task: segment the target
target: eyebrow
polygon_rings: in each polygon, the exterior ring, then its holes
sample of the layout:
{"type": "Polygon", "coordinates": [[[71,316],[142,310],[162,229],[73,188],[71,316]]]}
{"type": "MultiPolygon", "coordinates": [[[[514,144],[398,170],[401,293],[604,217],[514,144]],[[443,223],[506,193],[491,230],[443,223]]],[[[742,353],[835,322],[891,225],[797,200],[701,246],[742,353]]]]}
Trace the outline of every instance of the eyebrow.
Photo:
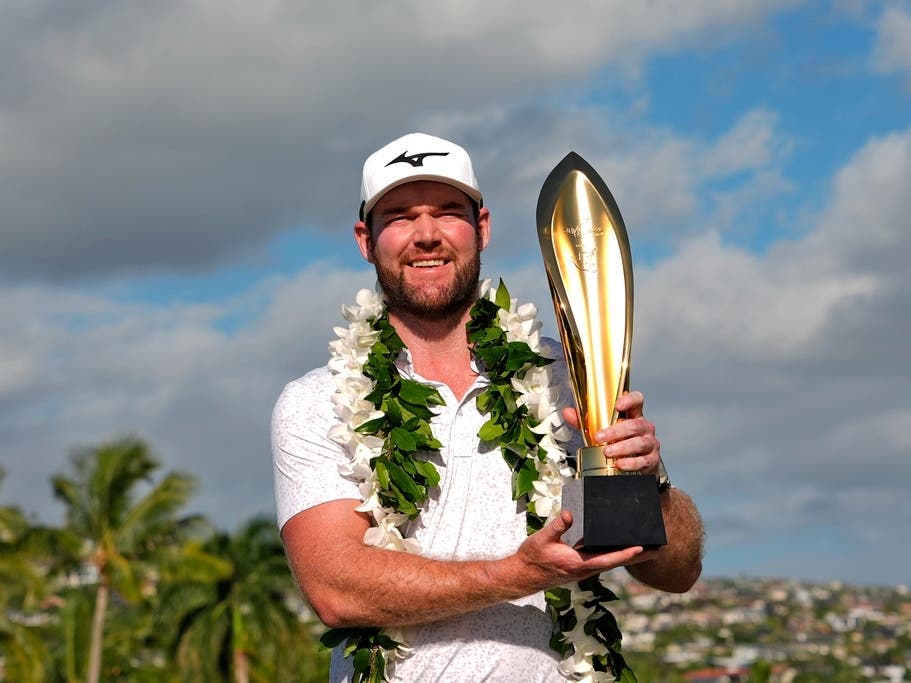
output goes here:
{"type": "MultiPolygon", "coordinates": [[[[453,210],[470,211],[470,208],[462,202],[456,201],[450,201],[439,205],[436,209],[444,211],[453,210]]],[[[387,216],[392,214],[407,213],[412,209],[412,206],[402,205],[404,206],[391,206],[381,210],[381,215],[387,216]]]]}

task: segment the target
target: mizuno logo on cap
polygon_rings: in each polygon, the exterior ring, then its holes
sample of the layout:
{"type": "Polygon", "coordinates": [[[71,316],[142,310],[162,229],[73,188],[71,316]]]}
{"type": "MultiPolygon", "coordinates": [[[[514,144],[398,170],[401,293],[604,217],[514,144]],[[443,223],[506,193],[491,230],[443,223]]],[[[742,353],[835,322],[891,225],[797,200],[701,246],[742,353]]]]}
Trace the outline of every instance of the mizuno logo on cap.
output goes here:
{"type": "Polygon", "coordinates": [[[386,167],[390,166],[396,163],[407,163],[414,167],[422,167],[425,158],[429,156],[447,156],[450,152],[437,152],[423,153],[408,155],[406,150],[393,160],[386,164],[386,167]]]}

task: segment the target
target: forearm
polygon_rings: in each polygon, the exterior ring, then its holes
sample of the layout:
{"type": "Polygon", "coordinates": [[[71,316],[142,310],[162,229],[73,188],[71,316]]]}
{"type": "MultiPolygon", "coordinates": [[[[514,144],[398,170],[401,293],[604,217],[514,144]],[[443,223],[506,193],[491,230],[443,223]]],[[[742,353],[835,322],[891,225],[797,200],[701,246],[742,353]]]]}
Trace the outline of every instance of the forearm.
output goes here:
{"type": "MultiPolygon", "coordinates": [[[[535,592],[538,587],[516,584],[520,579],[507,559],[483,561],[438,561],[407,553],[367,546],[354,540],[336,546],[334,556],[292,561],[292,566],[301,588],[322,621],[329,626],[344,627],[396,626],[434,621],[481,609],[508,600],[535,592]],[[312,566],[314,562],[320,563],[318,569],[312,566]]],[[[302,556],[289,548],[289,557],[302,556]]]]}
{"type": "Polygon", "coordinates": [[[627,568],[631,575],[638,580],[653,587],[670,592],[685,592],[691,588],[701,573],[704,539],[704,531],[701,518],[691,498],[680,489],[672,488],[660,495],[660,499],[668,543],[659,549],[654,559],[627,568]]]}

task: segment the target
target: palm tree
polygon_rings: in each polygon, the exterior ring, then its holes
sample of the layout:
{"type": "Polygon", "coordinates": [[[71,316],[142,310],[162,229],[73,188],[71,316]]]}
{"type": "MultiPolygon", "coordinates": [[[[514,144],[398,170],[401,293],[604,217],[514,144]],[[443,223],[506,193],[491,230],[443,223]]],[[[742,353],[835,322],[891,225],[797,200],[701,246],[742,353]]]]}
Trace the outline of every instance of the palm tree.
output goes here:
{"type": "Polygon", "coordinates": [[[82,568],[89,567],[97,578],[90,630],[86,682],[97,683],[101,675],[105,622],[112,593],[127,603],[138,603],[160,575],[162,566],[175,565],[174,556],[180,552],[181,543],[197,528],[200,521],[199,517],[178,517],[177,512],[187,501],[196,483],[190,475],[175,472],[169,473],[155,484],[150,477],[160,465],[142,441],[129,438],[104,444],[75,454],[72,459],[75,474],[72,478],[57,474],[52,480],[54,495],[66,505],[67,531],[82,540],[81,548],[76,559],[82,568]],[[139,495],[140,484],[145,490],[139,495]]]}
{"type": "Polygon", "coordinates": [[[245,523],[234,534],[218,533],[203,547],[206,551],[228,562],[231,570],[215,582],[188,582],[163,588],[159,613],[162,620],[161,632],[167,630],[166,624],[177,624],[172,645],[178,667],[186,680],[249,682],[325,680],[328,674],[327,657],[316,652],[316,639],[310,625],[301,620],[291,601],[297,593],[285,559],[283,548],[274,520],[256,518],[245,523]]]}

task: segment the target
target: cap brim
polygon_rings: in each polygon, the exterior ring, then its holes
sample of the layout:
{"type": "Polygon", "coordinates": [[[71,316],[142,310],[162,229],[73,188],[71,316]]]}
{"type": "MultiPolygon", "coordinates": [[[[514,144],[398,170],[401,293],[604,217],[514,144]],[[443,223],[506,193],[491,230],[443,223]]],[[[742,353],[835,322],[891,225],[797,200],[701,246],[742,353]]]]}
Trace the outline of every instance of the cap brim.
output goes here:
{"type": "Polygon", "coordinates": [[[366,216],[384,195],[394,188],[413,182],[420,181],[433,181],[442,183],[457,188],[463,192],[476,202],[482,203],[482,195],[480,191],[469,185],[457,181],[449,177],[432,174],[416,174],[402,178],[391,183],[375,194],[368,202],[364,202],[362,210],[363,215],[362,218],[366,216]]]}

